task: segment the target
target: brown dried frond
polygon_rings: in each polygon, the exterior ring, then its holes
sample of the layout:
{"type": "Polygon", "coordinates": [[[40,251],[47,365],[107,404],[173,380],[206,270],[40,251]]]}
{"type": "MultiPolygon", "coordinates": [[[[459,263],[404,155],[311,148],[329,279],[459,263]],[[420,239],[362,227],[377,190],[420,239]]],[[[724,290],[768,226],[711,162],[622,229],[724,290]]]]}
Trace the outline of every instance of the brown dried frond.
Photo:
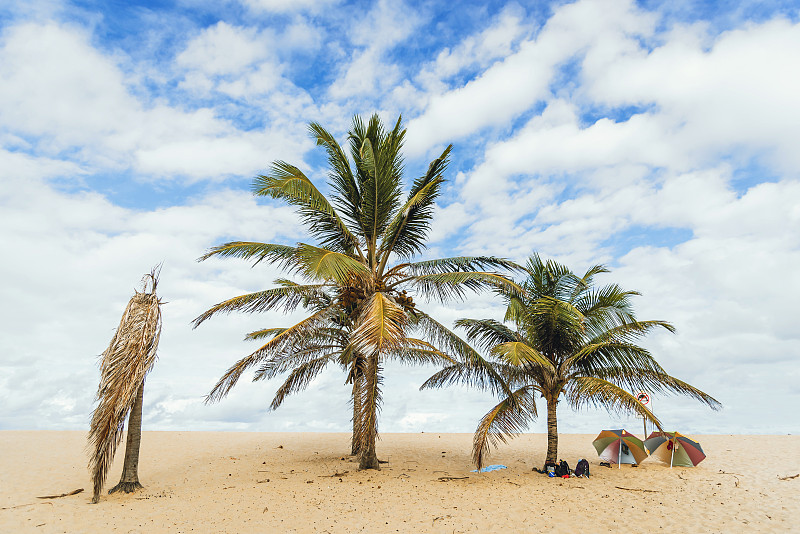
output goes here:
{"type": "Polygon", "coordinates": [[[122,435],[126,418],[132,407],[139,387],[144,383],[145,377],[154,365],[162,326],[160,303],[155,291],[158,281],[158,270],[154,269],[143,278],[142,292],[135,291],[124,312],[118,327],[107,349],[102,353],[100,362],[101,376],[96,399],[99,403],[93,414],[88,438],[91,455],[89,466],[94,486],[94,501],[96,503],[122,435]]]}

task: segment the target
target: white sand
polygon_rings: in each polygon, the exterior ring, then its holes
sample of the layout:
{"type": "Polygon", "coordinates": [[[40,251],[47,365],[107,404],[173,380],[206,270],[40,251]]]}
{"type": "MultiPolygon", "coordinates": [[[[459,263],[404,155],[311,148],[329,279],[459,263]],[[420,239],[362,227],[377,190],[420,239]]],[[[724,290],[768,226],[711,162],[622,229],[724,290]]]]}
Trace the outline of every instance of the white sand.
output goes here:
{"type": "MultiPolygon", "coordinates": [[[[800,473],[800,436],[690,436],[700,442],[709,458],[695,468],[673,468],[650,458],[637,468],[623,465],[622,469],[599,467],[591,435],[561,435],[559,451],[572,467],[583,456],[591,462],[592,478],[553,479],[530,471],[542,465],[547,441],[545,435],[524,435],[499,448],[488,461],[509,466],[506,470],[477,474],[470,463],[471,434],[384,434],[378,446],[379,458],[390,461],[379,471],[356,472],[357,464],[350,459],[348,434],[272,433],[145,432],[142,441],[139,475],[145,489],[129,495],[104,495],[98,505],[90,505],[91,489],[83,432],[0,431],[0,533],[191,532],[615,532],[620,530],[686,532],[800,532],[800,477],[781,481],[779,477],[800,473]],[[84,487],[82,494],[42,501],[38,496],[66,493],[84,487]],[[439,481],[440,476],[469,478],[439,481]]],[[[123,441],[105,489],[118,482],[124,450],[123,441]]]]}

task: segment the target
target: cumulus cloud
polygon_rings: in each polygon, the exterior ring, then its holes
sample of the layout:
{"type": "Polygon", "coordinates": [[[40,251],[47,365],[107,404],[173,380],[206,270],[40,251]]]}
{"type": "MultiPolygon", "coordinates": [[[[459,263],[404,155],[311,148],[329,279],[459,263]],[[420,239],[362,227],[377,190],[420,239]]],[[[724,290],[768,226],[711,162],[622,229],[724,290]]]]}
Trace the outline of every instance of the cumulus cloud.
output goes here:
{"type": "MultiPolygon", "coordinates": [[[[182,110],[160,103],[143,102],[128,90],[125,76],[112,58],[94,49],[89,42],[89,37],[83,30],[63,25],[28,23],[5,30],[0,54],[0,75],[4,81],[0,89],[0,119],[6,131],[29,140],[30,151],[49,157],[65,154],[88,171],[96,171],[102,168],[120,169],[131,167],[143,173],[165,178],[180,176],[196,179],[223,179],[236,174],[251,175],[280,154],[298,161],[309,144],[304,133],[290,126],[287,136],[285,121],[279,130],[268,127],[261,131],[240,132],[230,121],[219,118],[213,109],[182,110]]],[[[241,52],[239,62],[247,62],[254,52],[237,41],[234,47],[241,52]]],[[[211,70],[222,68],[213,63],[211,70]]]]}
{"type": "Polygon", "coordinates": [[[637,10],[631,2],[607,1],[582,1],[560,7],[536,36],[521,43],[518,51],[506,57],[464,85],[432,98],[424,113],[409,123],[409,132],[414,132],[407,147],[411,154],[421,153],[431,146],[446,140],[453,140],[467,136],[483,128],[505,124],[550,95],[550,86],[560,64],[600,42],[617,39],[628,34],[638,35],[649,32],[656,19],[651,15],[637,10]]]}
{"type": "Polygon", "coordinates": [[[359,20],[348,33],[348,38],[356,48],[339,77],[330,87],[330,95],[335,99],[344,99],[390,89],[399,78],[399,68],[386,61],[385,55],[387,51],[407,38],[420,22],[417,16],[402,2],[394,2],[387,0],[380,0],[366,15],[363,20],[359,20]]]}
{"type": "Polygon", "coordinates": [[[227,236],[283,242],[295,240],[301,234],[296,215],[290,208],[259,206],[248,193],[220,190],[187,205],[142,212],[121,208],[95,193],[68,194],[53,190],[42,177],[55,177],[71,168],[12,154],[0,153],[11,182],[4,182],[0,202],[4,215],[0,228],[4,243],[16,251],[0,266],[3,276],[16,280],[6,293],[7,303],[0,319],[12,329],[2,338],[4,386],[0,391],[0,400],[6,408],[0,426],[7,428],[18,421],[44,418],[35,425],[63,428],[86,424],[98,376],[93,369],[97,357],[107,344],[127,301],[143,274],[162,261],[162,298],[166,301],[160,359],[148,387],[155,397],[169,393],[180,400],[199,399],[237,353],[247,351],[240,342],[243,334],[262,325],[266,318],[219,321],[231,330],[211,326],[192,332],[189,322],[203,310],[224,298],[263,287],[280,274],[272,268],[251,269],[244,263],[223,266],[219,260],[196,265],[194,259],[227,236]],[[19,387],[28,392],[20,398],[12,393],[19,387]]]}
{"type": "Polygon", "coordinates": [[[768,153],[770,160],[781,170],[796,173],[800,170],[800,159],[792,141],[800,134],[800,112],[793,102],[800,88],[800,72],[791,66],[797,64],[797,51],[800,46],[800,25],[784,19],[776,19],[723,33],[710,43],[701,26],[679,26],[662,38],[664,42],[650,52],[629,42],[625,52],[615,55],[587,54],[583,63],[586,96],[599,104],[615,106],[655,105],[660,124],[655,125],[663,134],[662,144],[675,144],[682,158],[710,158],[733,151],[745,150],[751,154],[768,153]]]}
{"type": "Polygon", "coordinates": [[[293,12],[304,11],[319,12],[332,7],[339,3],[340,0],[239,0],[250,9],[255,12],[289,13],[293,12]]]}

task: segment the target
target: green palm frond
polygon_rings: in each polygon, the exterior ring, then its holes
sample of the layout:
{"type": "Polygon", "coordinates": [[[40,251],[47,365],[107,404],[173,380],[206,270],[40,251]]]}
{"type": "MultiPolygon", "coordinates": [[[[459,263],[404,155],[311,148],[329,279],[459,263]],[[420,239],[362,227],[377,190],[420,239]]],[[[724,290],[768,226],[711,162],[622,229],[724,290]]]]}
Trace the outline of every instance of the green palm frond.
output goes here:
{"type": "Polygon", "coordinates": [[[437,388],[455,384],[460,384],[489,391],[496,396],[504,395],[509,397],[512,392],[502,374],[503,366],[488,361],[468,343],[443,325],[428,315],[418,310],[414,327],[418,329],[442,351],[458,361],[457,364],[446,366],[428,379],[420,386],[420,390],[437,388]]]}
{"type": "Polygon", "coordinates": [[[404,341],[402,347],[392,352],[391,356],[402,363],[413,364],[429,364],[442,365],[455,364],[456,360],[450,356],[440,351],[433,345],[423,340],[407,337],[404,341]]]}
{"type": "Polygon", "coordinates": [[[570,351],[583,340],[585,329],[584,316],[568,302],[547,296],[538,298],[527,306],[531,319],[531,324],[524,325],[525,329],[534,332],[537,339],[544,351],[549,352],[562,351],[566,350],[570,351]]]}
{"type": "Polygon", "coordinates": [[[621,324],[632,323],[636,321],[632,306],[631,297],[639,295],[637,291],[626,291],[614,283],[600,288],[584,291],[576,300],[576,307],[580,309],[586,318],[587,328],[590,332],[602,332],[613,328],[621,324]]]}
{"type": "Polygon", "coordinates": [[[543,261],[535,252],[527,261],[525,268],[528,275],[525,282],[526,291],[535,298],[550,297],[569,302],[577,287],[582,287],[581,281],[567,267],[552,260],[543,261]]]}
{"type": "Polygon", "coordinates": [[[352,279],[369,275],[369,270],[365,265],[354,258],[345,254],[326,249],[305,244],[299,244],[297,256],[301,274],[315,280],[331,280],[340,285],[347,285],[352,279]]]}
{"type": "Polygon", "coordinates": [[[584,377],[574,377],[565,388],[564,395],[573,408],[579,409],[585,406],[603,407],[610,412],[633,414],[639,415],[652,423],[662,430],[660,420],[630,393],[617,385],[600,378],[583,376],[584,377]]]}
{"type": "Polygon", "coordinates": [[[276,410],[289,395],[304,390],[325,368],[328,364],[337,359],[338,353],[329,353],[310,360],[294,368],[287,378],[277,391],[270,405],[270,410],[276,410]]]}
{"type": "Polygon", "coordinates": [[[400,257],[408,257],[421,251],[424,247],[424,240],[429,230],[433,213],[434,203],[439,194],[440,187],[444,180],[442,175],[448,164],[448,158],[453,145],[449,145],[444,151],[440,157],[430,163],[427,173],[414,182],[405,205],[400,208],[386,230],[380,249],[383,254],[382,264],[379,271],[383,270],[390,253],[396,254],[400,257]]]}
{"type": "Polygon", "coordinates": [[[522,269],[519,265],[507,259],[490,256],[459,257],[443,258],[410,263],[404,268],[411,276],[415,276],[459,272],[476,272],[487,271],[490,269],[500,269],[510,271],[518,271],[522,269]]]}
{"type": "Polygon", "coordinates": [[[534,419],[537,415],[534,393],[534,389],[530,386],[524,386],[516,391],[496,405],[493,409],[482,418],[475,432],[473,440],[473,460],[478,469],[482,468],[486,456],[492,448],[498,446],[501,442],[506,443],[509,436],[515,435],[527,429],[529,422],[534,419]]]}
{"type": "Polygon", "coordinates": [[[474,359],[481,359],[480,354],[476,351],[466,342],[445,326],[426,313],[420,310],[416,310],[417,312],[411,325],[414,330],[419,332],[435,346],[444,352],[464,362],[468,362],[474,359]]]}
{"type": "Polygon", "coordinates": [[[341,347],[337,344],[327,344],[323,342],[326,340],[316,341],[305,343],[299,347],[291,346],[287,347],[282,351],[262,361],[258,369],[254,372],[253,381],[268,380],[299,367],[323,355],[333,352],[337,353],[341,351],[341,347]]]}
{"type": "Polygon", "coordinates": [[[507,306],[503,321],[515,323],[519,325],[524,324],[526,316],[528,315],[530,311],[526,306],[520,295],[515,296],[503,295],[506,298],[507,306]]]}
{"type": "Polygon", "coordinates": [[[646,370],[652,372],[666,374],[647,349],[628,342],[616,341],[605,341],[586,345],[574,354],[565,360],[564,367],[568,370],[574,369],[576,374],[593,375],[602,371],[606,368],[646,370]]]}
{"type": "Polygon", "coordinates": [[[614,326],[599,333],[591,342],[600,342],[606,340],[620,340],[631,341],[641,337],[648,333],[652,330],[658,328],[663,328],[671,333],[675,333],[676,329],[672,324],[661,320],[650,320],[646,321],[636,321],[628,322],[614,326]]]}
{"type": "Polygon", "coordinates": [[[272,310],[279,306],[283,308],[284,312],[291,312],[306,299],[312,298],[321,293],[321,285],[295,285],[293,286],[285,286],[268,290],[251,293],[232,298],[215,305],[196,318],[192,322],[194,328],[213,316],[221,313],[226,314],[236,311],[247,313],[263,312],[272,310]]]}
{"type": "Polygon", "coordinates": [[[393,253],[402,258],[408,258],[421,251],[425,248],[424,240],[427,236],[430,227],[435,199],[438,197],[440,186],[444,179],[440,178],[429,183],[421,190],[409,198],[405,204],[397,211],[395,216],[386,229],[383,240],[378,250],[382,258],[382,265],[385,266],[389,256],[393,253]]]}
{"type": "Polygon", "coordinates": [[[524,342],[515,341],[498,344],[491,349],[491,353],[507,364],[517,367],[530,366],[539,366],[544,368],[553,373],[558,373],[553,363],[538,351],[524,342]]]}
{"type": "Polygon", "coordinates": [[[232,257],[241,258],[247,260],[255,257],[254,266],[264,260],[271,264],[277,262],[284,268],[292,268],[296,259],[297,248],[291,246],[252,242],[235,241],[223,244],[212,248],[196,261],[204,261],[214,256],[225,257],[232,257]]]}
{"type": "Polygon", "coordinates": [[[312,122],[309,126],[309,131],[319,147],[323,146],[327,152],[329,165],[331,169],[328,175],[330,183],[336,194],[333,198],[333,202],[337,209],[342,215],[344,219],[355,227],[360,229],[361,215],[361,196],[358,185],[347,158],[343,150],[332,135],[318,123],[312,122]]]}
{"type": "Polygon", "coordinates": [[[272,164],[269,175],[258,175],[253,182],[253,191],[255,195],[282,199],[290,204],[298,207],[302,219],[308,226],[311,233],[320,239],[323,247],[332,248],[340,252],[350,252],[358,248],[358,241],[338,215],[333,207],[314,185],[297,167],[282,161],[277,161],[272,164]]]}
{"type": "Polygon", "coordinates": [[[271,339],[277,335],[281,334],[288,329],[284,327],[278,327],[276,328],[269,328],[263,329],[248,333],[245,337],[245,340],[250,340],[271,339]]]}
{"type": "Polygon", "coordinates": [[[354,119],[351,134],[351,155],[356,165],[361,199],[361,224],[368,247],[375,253],[377,249],[377,238],[382,235],[399,204],[400,190],[400,177],[402,173],[402,158],[399,153],[405,132],[401,127],[401,118],[390,133],[385,131],[378,116],[373,115],[365,129],[360,120],[354,119]]]}
{"type": "Polygon", "coordinates": [[[611,271],[603,265],[596,265],[589,268],[579,280],[576,284],[569,302],[575,302],[579,295],[593,285],[594,278],[597,274],[608,273],[611,271]]]}
{"type": "Polygon", "coordinates": [[[716,411],[722,406],[719,401],[699,389],[664,372],[646,368],[618,368],[610,367],[595,371],[593,376],[612,382],[629,390],[645,390],[653,393],[670,394],[676,394],[688,396],[705,404],[716,411]]]}
{"type": "Polygon", "coordinates": [[[488,391],[495,396],[510,394],[511,390],[503,375],[505,368],[500,364],[481,359],[480,361],[473,361],[471,365],[466,365],[461,362],[446,366],[432,375],[420,386],[419,390],[433,389],[455,385],[461,385],[481,390],[488,391]]]}
{"type": "Polygon", "coordinates": [[[324,327],[332,314],[335,310],[333,306],[329,308],[323,309],[310,316],[287,329],[282,333],[275,336],[264,345],[229,368],[206,397],[205,402],[209,403],[218,401],[225,396],[235,385],[246,370],[259,363],[279,353],[287,347],[300,342],[309,333],[320,327],[324,327]]]}
{"type": "Polygon", "coordinates": [[[505,291],[521,291],[520,287],[514,282],[499,274],[486,272],[449,272],[443,273],[415,276],[404,281],[414,286],[423,294],[435,297],[443,302],[453,299],[463,299],[466,288],[476,292],[482,289],[499,289],[505,291]]]}
{"type": "Polygon", "coordinates": [[[491,319],[482,320],[470,319],[458,319],[454,325],[458,328],[462,328],[466,330],[466,336],[468,340],[481,350],[488,350],[492,347],[498,344],[514,341],[521,341],[522,337],[501,323],[491,319]]]}

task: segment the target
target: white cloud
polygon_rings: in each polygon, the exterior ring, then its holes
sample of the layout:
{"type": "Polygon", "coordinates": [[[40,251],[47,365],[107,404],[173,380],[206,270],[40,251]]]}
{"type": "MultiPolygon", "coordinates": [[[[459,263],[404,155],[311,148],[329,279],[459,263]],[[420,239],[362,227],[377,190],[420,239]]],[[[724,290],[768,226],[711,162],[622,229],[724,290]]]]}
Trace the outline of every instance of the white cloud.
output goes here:
{"type": "Polygon", "coordinates": [[[244,28],[234,27],[220,20],[216,25],[203,30],[202,34],[190,41],[185,49],[175,58],[178,65],[199,70],[207,74],[213,75],[237,73],[256,62],[266,60],[270,55],[269,44],[265,36],[260,36],[254,28],[244,28]]]}
{"type": "Polygon", "coordinates": [[[665,42],[649,53],[638,48],[629,53],[602,57],[596,54],[587,54],[583,67],[586,95],[599,103],[617,106],[648,104],[656,106],[664,143],[674,144],[688,157],[707,159],[730,151],[744,149],[752,155],[765,150],[780,169],[796,173],[800,170],[800,158],[793,142],[800,134],[800,109],[794,105],[800,86],[797,51],[800,47],[800,25],[778,19],[724,33],[712,43],[709,50],[697,27],[679,27],[665,37],[665,42]]]}
{"type": "Polygon", "coordinates": [[[517,4],[512,3],[504,7],[492,21],[492,24],[477,34],[469,35],[455,47],[442,50],[433,62],[424,68],[416,78],[419,83],[429,91],[437,92],[447,86],[443,81],[469,68],[484,68],[496,59],[509,55],[513,52],[513,48],[520,38],[531,31],[530,27],[524,23],[524,10],[517,4]]]}
{"type": "Polygon", "coordinates": [[[654,20],[653,16],[637,10],[629,1],[584,1],[559,7],[536,38],[521,43],[517,52],[494,64],[478,77],[463,86],[432,98],[424,114],[409,123],[410,138],[406,148],[413,155],[424,153],[433,145],[467,136],[485,127],[503,125],[548,96],[552,80],[560,64],[597,43],[620,38],[629,34],[650,33],[654,20]]]}
{"type": "MultiPolygon", "coordinates": [[[[0,319],[9,329],[0,342],[2,348],[0,402],[4,407],[2,426],[36,422],[43,427],[74,428],[86,425],[97,383],[96,356],[105,348],[127,300],[143,274],[157,263],[163,262],[161,296],[166,301],[159,362],[148,383],[148,399],[171,398],[173,415],[183,409],[189,413],[229,363],[244,355],[249,347],[240,342],[245,332],[285,319],[277,313],[256,318],[224,317],[192,332],[189,322],[204,309],[225,298],[267,286],[280,273],[267,265],[253,270],[244,262],[209,261],[198,265],[194,259],[227,236],[292,243],[302,235],[293,209],[259,205],[248,192],[217,191],[190,204],[143,212],[119,208],[95,193],[66,194],[53,190],[42,177],[57,177],[71,166],[0,152],[6,175],[0,193],[0,208],[5,215],[0,222],[0,239],[16,251],[0,265],[0,275],[15,282],[5,290],[6,305],[0,313],[0,319]],[[14,393],[20,387],[25,395],[14,393]]],[[[179,426],[181,417],[175,416],[174,423],[179,426]]]]}
{"type": "Polygon", "coordinates": [[[86,143],[109,136],[119,135],[119,123],[128,123],[141,107],[126,92],[123,76],[111,60],[94,51],[87,43],[87,36],[76,30],[51,24],[26,24],[5,30],[0,51],[0,77],[4,80],[0,87],[0,122],[26,135],[45,135],[50,137],[49,150],[54,153],[72,146],[86,143]]]}
{"type": "MultiPolygon", "coordinates": [[[[88,171],[106,167],[116,169],[128,167],[163,178],[180,175],[195,179],[224,179],[233,174],[253,175],[278,156],[300,162],[303,153],[310,145],[303,130],[279,118],[263,131],[240,132],[228,121],[218,118],[212,108],[184,111],[162,104],[149,105],[130,94],[123,74],[112,58],[98,52],[90,46],[88,36],[80,30],[51,23],[46,25],[27,24],[6,30],[0,52],[0,74],[5,82],[0,85],[0,121],[10,129],[5,135],[33,137],[33,150],[49,156],[75,152],[74,160],[88,171]]],[[[275,97],[288,114],[310,104],[307,95],[288,92],[275,97]]],[[[238,64],[245,64],[260,56],[253,50],[230,36],[226,28],[221,34],[236,43],[233,49],[238,50],[238,64]]],[[[256,70],[248,88],[262,88],[265,84],[256,80],[269,78],[256,70]]],[[[209,68],[212,73],[222,68],[219,61],[212,60],[209,68]]],[[[198,53],[191,53],[192,61],[200,61],[198,53]]],[[[244,91],[229,85],[229,92],[244,91]]]]}
{"type": "Polygon", "coordinates": [[[335,99],[345,99],[351,97],[370,94],[374,96],[390,89],[398,80],[399,70],[396,66],[385,62],[385,53],[393,47],[404,41],[420,23],[416,15],[402,2],[394,2],[387,0],[380,0],[362,19],[358,19],[348,33],[348,37],[355,46],[360,47],[352,54],[352,58],[343,69],[343,74],[330,86],[330,96],[335,99]]]}
{"type": "Polygon", "coordinates": [[[286,13],[301,11],[320,12],[326,9],[331,8],[340,2],[340,0],[239,0],[254,12],[263,12],[286,13]]]}

